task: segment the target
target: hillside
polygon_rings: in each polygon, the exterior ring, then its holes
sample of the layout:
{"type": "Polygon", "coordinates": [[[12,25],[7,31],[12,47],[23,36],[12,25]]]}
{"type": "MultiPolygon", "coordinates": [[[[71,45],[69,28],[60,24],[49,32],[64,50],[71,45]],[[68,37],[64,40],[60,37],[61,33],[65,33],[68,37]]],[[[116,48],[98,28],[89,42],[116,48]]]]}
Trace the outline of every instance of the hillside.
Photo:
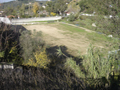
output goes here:
{"type": "Polygon", "coordinates": [[[30,0],[16,0],[18,1],[13,1],[5,3],[3,3],[1,4],[0,9],[5,9],[9,7],[15,7],[19,6],[17,5],[22,6],[23,2],[25,4],[27,4],[30,2],[32,3],[37,2],[41,4],[39,5],[42,5],[46,3],[46,1],[42,1],[30,0]]]}
{"type": "Polygon", "coordinates": [[[81,0],[72,0],[68,5],[68,7],[66,11],[69,12],[78,13],[80,11],[79,2],[81,0]]]}

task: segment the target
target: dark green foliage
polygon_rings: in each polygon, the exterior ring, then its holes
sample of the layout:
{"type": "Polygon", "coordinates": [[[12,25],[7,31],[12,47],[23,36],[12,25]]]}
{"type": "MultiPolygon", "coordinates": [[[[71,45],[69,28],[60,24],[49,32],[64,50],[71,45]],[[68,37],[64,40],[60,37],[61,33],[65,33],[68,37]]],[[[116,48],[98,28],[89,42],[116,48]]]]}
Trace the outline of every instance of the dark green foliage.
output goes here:
{"type": "MultiPolygon", "coordinates": [[[[36,2],[36,0],[22,0],[18,1],[13,1],[5,3],[2,3],[1,7],[0,5],[0,10],[3,10],[5,12],[1,15],[4,16],[8,15],[6,16],[11,15],[12,15],[16,16],[16,19],[19,15],[20,18],[29,18],[29,16],[33,16],[32,8],[32,4],[28,5],[25,5],[29,3],[29,2],[33,3],[36,2]]],[[[47,4],[46,3],[46,1],[37,1],[38,2],[40,6],[47,4]]],[[[42,9],[41,7],[40,10],[42,9]]]]}
{"type": "Polygon", "coordinates": [[[111,34],[116,37],[120,37],[120,25],[119,27],[120,19],[118,18],[113,16],[112,18],[105,18],[102,16],[98,16],[96,19],[96,23],[98,27],[97,26],[97,30],[99,30],[106,34],[111,34]]]}
{"type": "Polygon", "coordinates": [[[23,59],[21,58],[19,54],[20,54],[19,51],[20,51],[19,44],[19,30],[17,30],[17,32],[15,27],[11,25],[10,27],[10,25],[6,25],[3,23],[1,23],[0,32],[0,62],[13,62],[17,64],[21,64],[23,59]],[[14,28],[11,28],[12,27],[14,28]]]}
{"type": "Polygon", "coordinates": [[[11,89],[13,90],[17,90],[18,88],[22,90],[22,89],[37,90],[69,90],[113,90],[113,88],[117,88],[114,90],[118,90],[119,86],[117,84],[112,82],[116,79],[111,79],[111,83],[110,85],[106,87],[105,83],[103,83],[107,81],[106,80],[105,78],[99,79],[94,79],[90,78],[86,79],[84,78],[80,78],[80,79],[75,77],[72,73],[72,72],[67,71],[63,69],[64,68],[60,66],[54,67],[52,69],[52,67],[47,70],[45,70],[38,68],[32,67],[28,67],[22,66],[23,70],[20,70],[16,68],[14,71],[10,70],[6,70],[2,71],[1,69],[0,78],[0,88],[3,90],[11,89]],[[99,83],[99,85],[94,85],[97,83],[99,83]],[[91,81],[90,83],[86,83],[89,81],[91,81]]]}
{"type": "Polygon", "coordinates": [[[31,18],[33,16],[25,15],[21,15],[21,18],[31,18]]]}
{"type": "Polygon", "coordinates": [[[79,3],[79,4],[81,8],[82,13],[83,11],[89,13],[97,12],[96,13],[96,14],[109,15],[111,15],[111,11],[113,14],[113,12],[117,14],[118,12],[119,14],[120,9],[119,0],[114,1],[112,0],[106,1],[108,0],[81,0],[79,3]]]}
{"type": "MultiPolygon", "coordinates": [[[[14,7],[15,8],[19,6],[22,6],[22,4],[28,4],[29,2],[33,3],[36,2],[36,0],[21,0],[17,1],[14,1],[3,3],[2,4],[0,7],[0,9],[4,9],[10,7],[14,7]]],[[[46,4],[46,1],[37,1],[38,3],[42,4],[46,4]]]]}
{"type": "Polygon", "coordinates": [[[11,8],[9,7],[8,7],[3,14],[6,15],[14,15],[15,16],[17,12],[15,10],[12,6],[11,8]]]}
{"type": "Polygon", "coordinates": [[[46,9],[49,13],[53,12],[60,15],[60,12],[62,15],[67,8],[66,1],[64,0],[54,0],[56,1],[51,2],[53,1],[49,2],[47,2],[47,6],[46,9]]]}
{"type": "Polygon", "coordinates": [[[81,12],[92,13],[95,11],[97,14],[104,14],[104,15],[108,14],[109,11],[106,9],[108,9],[106,5],[105,7],[106,3],[106,1],[104,0],[81,0],[79,4],[81,8],[81,12]]]}
{"type": "Polygon", "coordinates": [[[44,44],[43,40],[41,38],[41,32],[36,32],[34,29],[33,33],[30,31],[24,31],[21,33],[20,40],[20,46],[22,47],[22,51],[21,52],[22,56],[24,59],[24,63],[27,63],[28,60],[32,58],[34,59],[34,55],[32,54],[34,54],[37,49],[38,51],[38,48],[43,48],[44,44]]]}
{"type": "Polygon", "coordinates": [[[119,3],[120,1],[118,0],[115,1],[111,0],[107,1],[109,0],[81,0],[79,4],[81,8],[81,11],[84,12],[93,14],[91,13],[95,12],[96,16],[95,15],[95,19],[91,19],[95,21],[93,22],[96,22],[97,26],[97,29],[95,30],[99,30],[99,31],[104,33],[107,34],[111,34],[116,37],[120,37],[120,24],[119,26],[120,20],[119,16],[120,8],[120,3],[119,3]],[[113,17],[110,17],[111,16],[113,17]]]}
{"type": "Polygon", "coordinates": [[[46,17],[46,15],[44,14],[40,14],[40,17],[46,17]]]}
{"type": "Polygon", "coordinates": [[[86,18],[86,16],[80,16],[80,18],[79,16],[80,20],[85,20],[86,18]]]}
{"type": "Polygon", "coordinates": [[[68,18],[70,22],[75,21],[76,18],[72,13],[68,18]]]}

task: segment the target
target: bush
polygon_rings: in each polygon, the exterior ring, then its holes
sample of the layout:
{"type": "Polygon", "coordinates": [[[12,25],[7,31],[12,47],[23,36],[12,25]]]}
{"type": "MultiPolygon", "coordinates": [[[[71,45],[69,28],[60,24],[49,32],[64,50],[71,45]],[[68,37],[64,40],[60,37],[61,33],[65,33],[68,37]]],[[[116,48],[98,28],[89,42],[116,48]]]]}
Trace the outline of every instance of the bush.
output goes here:
{"type": "Polygon", "coordinates": [[[75,62],[72,58],[67,58],[67,60],[65,64],[65,66],[69,72],[69,70],[72,71],[70,70],[74,71],[75,75],[80,78],[83,77],[81,78],[85,78],[85,76],[83,72],[81,71],[80,66],[76,64],[76,60],[75,62]]]}
{"type": "Polygon", "coordinates": [[[52,16],[56,16],[56,13],[52,12],[51,13],[52,16]]]}
{"type": "Polygon", "coordinates": [[[43,68],[47,68],[47,66],[50,62],[50,61],[47,56],[45,48],[44,49],[42,52],[41,49],[40,49],[34,53],[35,61],[33,58],[29,59],[28,63],[26,65],[37,67],[43,68]]]}
{"type": "Polygon", "coordinates": [[[46,15],[44,14],[40,14],[40,17],[46,17],[46,15]]]}
{"type": "Polygon", "coordinates": [[[21,62],[21,58],[19,54],[19,49],[20,51],[19,46],[19,30],[17,30],[17,32],[15,27],[17,26],[13,26],[11,29],[11,25],[7,25],[4,23],[0,23],[0,61],[5,62],[13,62],[17,63],[17,61],[21,62]]]}
{"type": "Polygon", "coordinates": [[[107,57],[105,59],[104,54],[104,52],[100,52],[102,51],[98,49],[91,46],[88,50],[88,52],[86,56],[84,57],[83,61],[83,65],[85,68],[85,70],[90,74],[86,77],[95,78],[99,78],[104,77],[108,78],[110,73],[112,69],[111,67],[111,63],[107,57]]]}
{"type": "Polygon", "coordinates": [[[4,57],[4,51],[3,51],[1,52],[0,53],[0,58],[4,57]]]}
{"type": "Polygon", "coordinates": [[[9,62],[13,62],[15,64],[21,65],[23,62],[23,58],[21,57],[20,56],[18,52],[18,49],[16,47],[12,47],[10,51],[9,50],[8,59],[9,62]]]}
{"type": "Polygon", "coordinates": [[[86,16],[83,16],[83,15],[79,17],[81,21],[82,20],[85,20],[86,18],[86,16]]]}
{"type": "Polygon", "coordinates": [[[75,21],[75,17],[72,13],[68,18],[70,22],[75,21]]]}
{"type": "Polygon", "coordinates": [[[90,20],[95,22],[97,18],[97,16],[88,16],[88,20],[89,18],[90,20]]]}
{"type": "Polygon", "coordinates": [[[41,38],[41,32],[37,32],[34,30],[33,32],[29,31],[24,31],[21,33],[20,40],[20,45],[22,48],[21,52],[22,56],[24,59],[24,64],[28,63],[29,62],[29,58],[30,60],[31,58],[35,60],[34,54],[36,51],[37,50],[39,49],[37,48],[41,48],[41,51],[44,45],[44,43],[42,39],[41,38]]]}
{"type": "Polygon", "coordinates": [[[22,15],[19,17],[24,18],[31,18],[33,16],[26,15],[22,15]]]}
{"type": "Polygon", "coordinates": [[[115,72],[113,71],[118,69],[119,62],[118,64],[116,59],[118,58],[117,54],[111,53],[113,54],[107,54],[109,53],[101,49],[96,48],[92,46],[90,46],[90,48],[88,50],[87,55],[84,55],[83,58],[82,65],[81,65],[84,69],[85,70],[80,70],[83,69],[79,67],[81,66],[75,64],[77,63],[72,59],[67,59],[66,64],[65,62],[65,66],[73,71],[74,71],[75,75],[80,78],[84,78],[86,75],[86,78],[92,78],[94,79],[101,78],[105,77],[108,80],[111,74],[112,75],[111,71],[112,72],[115,72]],[[82,72],[86,72],[86,74],[84,73],[82,72]]]}

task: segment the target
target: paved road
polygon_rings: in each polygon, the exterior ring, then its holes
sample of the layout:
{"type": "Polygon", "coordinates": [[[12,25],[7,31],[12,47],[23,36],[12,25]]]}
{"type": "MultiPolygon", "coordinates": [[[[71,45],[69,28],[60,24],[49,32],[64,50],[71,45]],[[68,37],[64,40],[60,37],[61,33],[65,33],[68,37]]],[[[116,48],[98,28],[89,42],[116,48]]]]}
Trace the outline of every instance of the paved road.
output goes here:
{"type": "Polygon", "coordinates": [[[11,22],[14,23],[24,23],[36,21],[47,21],[58,20],[62,18],[61,16],[57,17],[50,17],[38,18],[33,18],[21,19],[12,19],[11,22]]]}

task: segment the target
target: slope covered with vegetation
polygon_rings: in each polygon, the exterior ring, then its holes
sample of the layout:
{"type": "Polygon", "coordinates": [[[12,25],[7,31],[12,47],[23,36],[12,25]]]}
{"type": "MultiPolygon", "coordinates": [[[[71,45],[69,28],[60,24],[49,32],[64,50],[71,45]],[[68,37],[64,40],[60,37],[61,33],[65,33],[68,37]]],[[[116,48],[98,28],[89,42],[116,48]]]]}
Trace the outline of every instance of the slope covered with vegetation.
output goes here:
{"type": "MultiPolygon", "coordinates": [[[[58,47],[47,46],[43,40],[42,33],[40,32],[26,30],[23,26],[17,25],[7,25],[3,23],[0,23],[0,62],[4,62],[13,63],[16,65],[15,69],[11,70],[1,70],[0,77],[0,87],[2,90],[13,89],[11,90],[18,89],[26,89],[32,90],[30,89],[43,90],[57,90],[55,89],[64,90],[99,90],[104,89],[119,90],[120,86],[120,53],[119,49],[120,41],[119,39],[120,35],[120,25],[119,27],[120,18],[119,13],[120,9],[119,0],[113,1],[114,0],[109,0],[109,2],[102,0],[81,0],[77,5],[73,2],[72,6],[76,8],[80,6],[81,10],[80,12],[88,13],[90,14],[94,12],[97,13],[91,17],[79,15],[75,15],[73,14],[66,18],[66,22],[71,22],[76,24],[79,23],[84,26],[85,23],[91,23],[95,22],[96,26],[93,30],[99,31],[106,34],[112,34],[117,38],[108,37],[105,35],[97,35],[98,38],[96,38],[96,34],[91,33],[87,34],[84,30],[80,30],[79,28],[71,27],[73,26],[68,27],[68,25],[58,25],[60,29],[64,28],[71,31],[71,35],[75,32],[76,36],[81,33],[82,34],[95,42],[101,43],[105,38],[105,43],[107,46],[107,48],[98,48],[94,46],[90,45],[87,50],[87,52],[84,56],[79,53],[77,56],[70,55],[67,51],[67,47],[62,46],[58,47]],[[112,18],[103,18],[108,15],[112,15],[112,18]],[[16,69],[17,66],[21,66],[22,69],[16,69]],[[109,41],[112,43],[107,43],[109,41]]],[[[49,12],[60,13],[64,13],[65,9],[67,8],[66,3],[61,2],[61,0],[57,3],[56,1],[47,3],[49,8],[49,12]],[[62,8],[57,8],[58,4],[62,8]]],[[[22,14],[24,14],[24,10],[22,6],[21,8],[22,14]]],[[[21,2],[20,0],[15,2],[21,2]]],[[[53,26],[57,28],[57,25],[53,26]]],[[[35,13],[38,11],[36,9],[35,13]]],[[[52,36],[54,35],[52,32],[52,36]]],[[[59,37],[63,39],[63,37],[59,37]]],[[[80,42],[79,40],[76,42],[80,42]]],[[[85,26],[90,25],[88,24],[85,26]]],[[[61,32],[64,33],[66,32],[61,32]]],[[[69,41],[72,42],[74,41],[69,41]]]]}
{"type": "Polygon", "coordinates": [[[80,12],[79,2],[80,0],[75,1],[77,0],[72,0],[68,5],[66,11],[67,12],[71,12],[75,13],[75,14],[80,12]]]}
{"type": "Polygon", "coordinates": [[[96,0],[82,0],[78,2],[80,9],[79,15],[78,13],[76,16],[76,14],[68,16],[65,21],[69,21],[74,24],[78,24],[76,25],[81,26],[89,29],[94,30],[98,32],[104,33],[108,35],[111,34],[116,37],[119,37],[120,35],[119,21],[120,17],[119,13],[120,9],[120,7],[119,0],[115,1],[115,2],[111,0],[108,2],[109,1],[100,0],[102,1],[96,0]],[[94,27],[93,25],[94,23],[94,27]]]}
{"type": "Polygon", "coordinates": [[[47,1],[42,1],[30,0],[16,0],[18,1],[13,1],[5,3],[2,3],[0,7],[1,10],[2,8],[2,10],[7,8],[14,7],[15,8],[19,6],[22,6],[22,4],[29,4],[30,1],[31,3],[38,2],[41,6],[43,3],[43,6],[46,2],[47,1]]]}

